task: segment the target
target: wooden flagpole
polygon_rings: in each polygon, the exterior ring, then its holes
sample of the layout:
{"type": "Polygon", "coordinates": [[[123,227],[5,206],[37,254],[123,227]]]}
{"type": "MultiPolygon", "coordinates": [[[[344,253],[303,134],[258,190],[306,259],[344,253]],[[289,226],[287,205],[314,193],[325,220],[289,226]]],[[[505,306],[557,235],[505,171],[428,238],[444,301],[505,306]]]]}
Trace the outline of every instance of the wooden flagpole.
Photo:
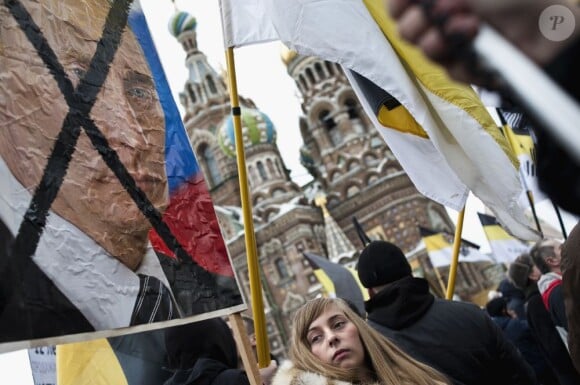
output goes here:
{"type": "Polygon", "coordinates": [[[248,269],[251,297],[251,307],[253,316],[256,339],[257,357],[258,364],[260,368],[268,367],[271,361],[270,357],[269,346],[265,324],[265,317],[259,269],[251,203],[248,186],[245,159],[245,155],[241,122],[241,111],[237,89],[237,83],[235,71],[235,65],[233,47],[228,47],[226,51],[227,70],[228,74],[230,98],[234,128],[236,153],[243,218],[248,269]]]}
{"type": "Polygon", "coordinates": [[[462,210],[458,214],[457,222],[454,240],[452,258],[450,268],[446,295],[446,299],[451,300],[453,297],[455,285],[458,263],[459,252],[461,243],[461,239],[465,209],[465,205],[462,210]]]}

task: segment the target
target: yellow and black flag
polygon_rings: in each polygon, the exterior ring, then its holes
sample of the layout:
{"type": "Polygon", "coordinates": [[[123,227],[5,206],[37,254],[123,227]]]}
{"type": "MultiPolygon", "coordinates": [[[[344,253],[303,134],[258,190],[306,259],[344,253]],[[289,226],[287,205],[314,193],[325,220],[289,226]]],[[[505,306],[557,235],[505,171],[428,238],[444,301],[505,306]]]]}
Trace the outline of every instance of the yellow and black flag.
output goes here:
{"type": "Polygon", "coordinates": [[[105,339],[99,339],[78,343],[58,345],[56,350],[57,370],[57,384],[62,385],[156,385],[163,384],[172,374],[167,368],[164,337],[164,329],[105,339]]]}
{"type": "Polygon", "coordinates": [[[482,225],[485,234],[494,255],[495,259],[498,263],[502,263],[509,264],[514,261],[516,257],[528,251],[530,247],[525,243],[510,235],[505,231],[493,216],[481,213],[478,213],[479,219],[482,225]]]}
{"type": "MultiPolygon", "coordinates": [[[[426,228],[420,227],[420,232],[431,263],[434,268],[449,266],[451,263],[453,252],[453,248],[452,239],[451,241],[446,237],[446,233],[442,232],[437,232],[426,228]]],[[[481,262],[483,261],[494,262],[491,257],[479,251],[475,244],[462,240],[460,249],[459,262],[481,262]]]]}
{"type": "Polygon", "coordinates": [[[359,281],[357,273],[355,269],[351,268],[332,262],[325,258],[309,252],[303,252],[304,255],[311,265],[317,278],[323,287],[328,296],[346,299],[358,309],[360,314],[365,314],[364,307],[364,301],[368,299],[368,293],[359,281]]]}
{"type": "Polygon", "coordinates": [[[525,115],[519,112],[503,108],[498,108],[497,111],[501,124],[501,129],[508,142],[518,159],[520,166],[519,170],[521,182],[526,191],[531,191],[534,204],[547,199],[544,193],[540,190],[538,186],[536,166],[536,152],[530,124],[525,115]]]}

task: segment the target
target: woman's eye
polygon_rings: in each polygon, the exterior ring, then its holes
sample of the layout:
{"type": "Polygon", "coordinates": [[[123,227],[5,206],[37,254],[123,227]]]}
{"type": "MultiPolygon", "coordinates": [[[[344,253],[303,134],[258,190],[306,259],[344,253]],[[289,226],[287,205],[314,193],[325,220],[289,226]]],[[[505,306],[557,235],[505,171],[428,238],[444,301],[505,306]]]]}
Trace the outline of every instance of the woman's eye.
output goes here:
{"type": "Polygon", "coordinates": [[[345,321],[339,321],[335,323],[334,326],[335,328],[339,328],[343,327],[346,323],[345,321]]]}
{"type": "Polygon", "coordinates": [[[322,338],[318,335],[311,337],[310,342],[312,344],[316,343],[316,342],[320,341],[320,338],[322,338]]]}

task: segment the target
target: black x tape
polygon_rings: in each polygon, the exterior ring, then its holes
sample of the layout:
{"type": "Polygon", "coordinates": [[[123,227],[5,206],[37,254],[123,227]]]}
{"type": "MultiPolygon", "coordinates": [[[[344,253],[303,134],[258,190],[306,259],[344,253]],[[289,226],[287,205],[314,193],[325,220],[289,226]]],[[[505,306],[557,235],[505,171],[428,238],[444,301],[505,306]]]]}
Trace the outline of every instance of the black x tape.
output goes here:
{"type": "Polygon", "coordinates": [[[132,0],[118,0],[113,3],[107,17],[102,35],[87,72],[76,89],[66,74],[56,55],[26,9],[19,0],[3,0],[5,4],[55,79],[69,107],[69,111],[49,157],[41,180],[35,191],[31,202],[22,221],[12,248],[11,258],[19,267],[15,273],[22,274],[27,265],[31,263],[46,223],[47,216],[62,184],[76,146],[82,126],[94,146],[143,214],[149,221],[165,243],[175,254],[181,263],[196,264],[180,244],[164,222],[160,213],[151,203],[145,194],[137,185],[105,137],[90,117],[90,112],[101,88],[107,77],[109,68],[120,44],[123,31],[127,24],[128,15],[132,0]]]}

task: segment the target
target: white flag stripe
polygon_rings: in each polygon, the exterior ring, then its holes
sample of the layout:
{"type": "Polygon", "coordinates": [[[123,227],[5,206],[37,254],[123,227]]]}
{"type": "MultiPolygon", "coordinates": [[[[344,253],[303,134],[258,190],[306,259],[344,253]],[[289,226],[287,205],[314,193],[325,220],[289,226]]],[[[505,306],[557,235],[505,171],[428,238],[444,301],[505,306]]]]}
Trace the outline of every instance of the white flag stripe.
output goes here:
{"type": "Polygon", "coordinates": [[[498,263],[510,264],[520,255],[529,251],[529,247],[516,239],[503,239],[501,240],[489,240],[490,247],[498,263]]]}
{"type": "MultiPolygon", "coordinates": [[[[449,266],[451,263],[453,250],[453,246],[446,242],[446,246],[435,250],[430,250],[427,246],[429,256],[431,263],[434,267],[440,267],[449,266]]],[[[462,263],[485,262],[489,262],[496,263],[490,256],[482,253],[478,249],[463,246],[460,250],[458,262],[462,263]]]]}
{"type": "Polygon", "coordinates": [[[262,0],[220,0],[220,4],[224,42],[225,47],[239,47],[247,45],[272,41],[279,40],[278,36],[269,16],[266,12],[266,10],[262,0]]]}
{"type": "MultiPolygon", "coordinates": [[[[457,105],[439,98],[421,86],[407,64],[403,64],[362,1],[358,0],[338,0],[330,1],[308,0],[295,1],[279,0],[237,0],[228,2],[229,7],[238,7],[245,3],[250,5],[241,7],[242,12],[252,5],[261,4],[266,11],[261,10],[255,15],[266,14],[281,40],[290,48],[305,56],[316,56],[325,60],[336,62],[362,75],[392,95],[406,108],[432,139],[433,144],[460,181],[490,208],[511,233],[523,239],[537,239],[538,235],[530,226],[530,222],[523,214],[523,210],[518,204],[518,198],[522,190],[516,170],[495,142],[478,122],[457,105]]],[[[456,95],[462,100],[456,103],[476,111],[481,102],[475,103],[471,94],[461,94],[458,87],[454,85],[456,95]]],[[[250,44],[247,38],[252,33],[239,33],[244,44],[250,44]]],[[[234,18],[233,9],[229,8],[227,18],[234,18]]],[[[456,194],[462,198],[466,189],[460,189],[456,194]]],[[[246,27],[253,27],[259,30],[259,26],[246,23],[246,27]]],[[[260,35],[257,41],[263,41],[264,36],[260,35]]],[[[437,91],[445,94],[445,88],[437,91]]],[[[228,45],[237,44],[235,39],[228,45]]]]}
{"type": "Polygon", "coordinates": [[[365,112],[379,132],[420,193],[437,202],[458,211],[464,207],[469,191],[465,185],[460,181],[430,140],[383,126],[379,121],[358,85],[350,70],[344,68],[345,73],[362,105],[365,112]]]}

